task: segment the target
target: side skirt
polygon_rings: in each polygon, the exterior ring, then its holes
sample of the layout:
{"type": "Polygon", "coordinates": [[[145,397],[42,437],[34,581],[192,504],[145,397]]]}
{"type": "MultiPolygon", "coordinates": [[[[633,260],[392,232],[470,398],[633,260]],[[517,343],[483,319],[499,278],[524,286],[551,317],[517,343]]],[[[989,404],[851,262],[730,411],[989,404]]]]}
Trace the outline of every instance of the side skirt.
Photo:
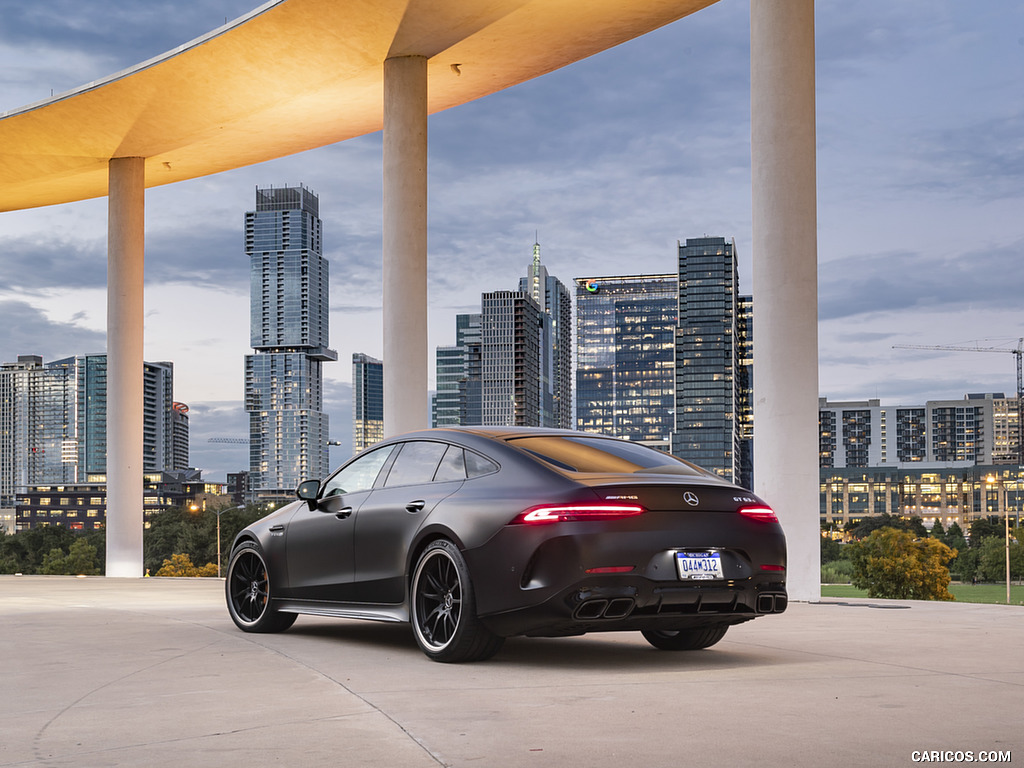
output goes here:
{"type": "Polygon", "coordinates": [[[408,623],[410,619],[409,608],[404,604],[338,603],[284,598],[276,601],[274,605],[279,612],[304,614],[338,618],[379,621],[393,623],[408,623]]]}

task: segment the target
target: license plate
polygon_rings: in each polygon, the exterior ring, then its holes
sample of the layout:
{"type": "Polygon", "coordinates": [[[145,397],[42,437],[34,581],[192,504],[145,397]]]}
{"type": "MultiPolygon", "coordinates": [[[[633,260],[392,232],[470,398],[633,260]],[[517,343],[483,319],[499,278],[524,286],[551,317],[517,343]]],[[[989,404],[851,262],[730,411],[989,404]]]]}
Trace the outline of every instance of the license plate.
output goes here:
{"type": "Polygon", "coordinates": [[[721,558],[721,553],[717,551],[703,551],[699,552],[676,552],[676,561],[679,578],[683,580],[711,580],[724,579],[721,558]]]}

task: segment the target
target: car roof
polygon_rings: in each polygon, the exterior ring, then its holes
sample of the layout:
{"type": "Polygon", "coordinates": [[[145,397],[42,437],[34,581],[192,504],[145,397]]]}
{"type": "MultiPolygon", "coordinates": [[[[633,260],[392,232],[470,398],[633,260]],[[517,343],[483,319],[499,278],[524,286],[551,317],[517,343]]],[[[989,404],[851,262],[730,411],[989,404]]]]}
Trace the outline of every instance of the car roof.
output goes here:
{"type": "Polygon", "coordinates": [[[609,436],[563,429],[537,427],[495,426],[444,426],[395,436],[391,439],[406,439],[413,437],[439,436],[447,431],[458,434],[472,434],[498,440],[502,440],[515,437],[536,436],[583,436],[599,438],[617,439],[609,436]]]}

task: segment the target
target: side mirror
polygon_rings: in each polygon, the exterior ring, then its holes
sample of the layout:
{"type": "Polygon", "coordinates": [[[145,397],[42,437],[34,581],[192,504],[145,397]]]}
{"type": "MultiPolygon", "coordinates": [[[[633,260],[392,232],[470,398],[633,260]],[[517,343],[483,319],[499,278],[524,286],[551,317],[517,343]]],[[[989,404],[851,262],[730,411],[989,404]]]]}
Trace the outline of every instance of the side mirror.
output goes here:
{"type": "Polygon", "coordinates": [[[297,497],[301,500],[307,502],[311,510],[317,509],[317,497],[319,492],[320,484],[319,480],[306,480],[301,483],[296,490],[297,497]]]}

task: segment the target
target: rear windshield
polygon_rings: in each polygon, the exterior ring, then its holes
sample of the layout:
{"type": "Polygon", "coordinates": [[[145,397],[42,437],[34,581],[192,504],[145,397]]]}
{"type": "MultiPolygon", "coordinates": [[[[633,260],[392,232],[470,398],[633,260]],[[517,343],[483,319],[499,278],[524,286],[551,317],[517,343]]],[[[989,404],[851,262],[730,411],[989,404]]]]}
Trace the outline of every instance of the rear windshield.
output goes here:
{"type": "Polygon", "coordinates": [[[509,443],[521,448],[562,469],[574,472],[603,473],[664,473],[703,476],[706,472],[667,453],[634,443],[611,438],[576,436],[537,436],[508,439],[509,443]]]}

